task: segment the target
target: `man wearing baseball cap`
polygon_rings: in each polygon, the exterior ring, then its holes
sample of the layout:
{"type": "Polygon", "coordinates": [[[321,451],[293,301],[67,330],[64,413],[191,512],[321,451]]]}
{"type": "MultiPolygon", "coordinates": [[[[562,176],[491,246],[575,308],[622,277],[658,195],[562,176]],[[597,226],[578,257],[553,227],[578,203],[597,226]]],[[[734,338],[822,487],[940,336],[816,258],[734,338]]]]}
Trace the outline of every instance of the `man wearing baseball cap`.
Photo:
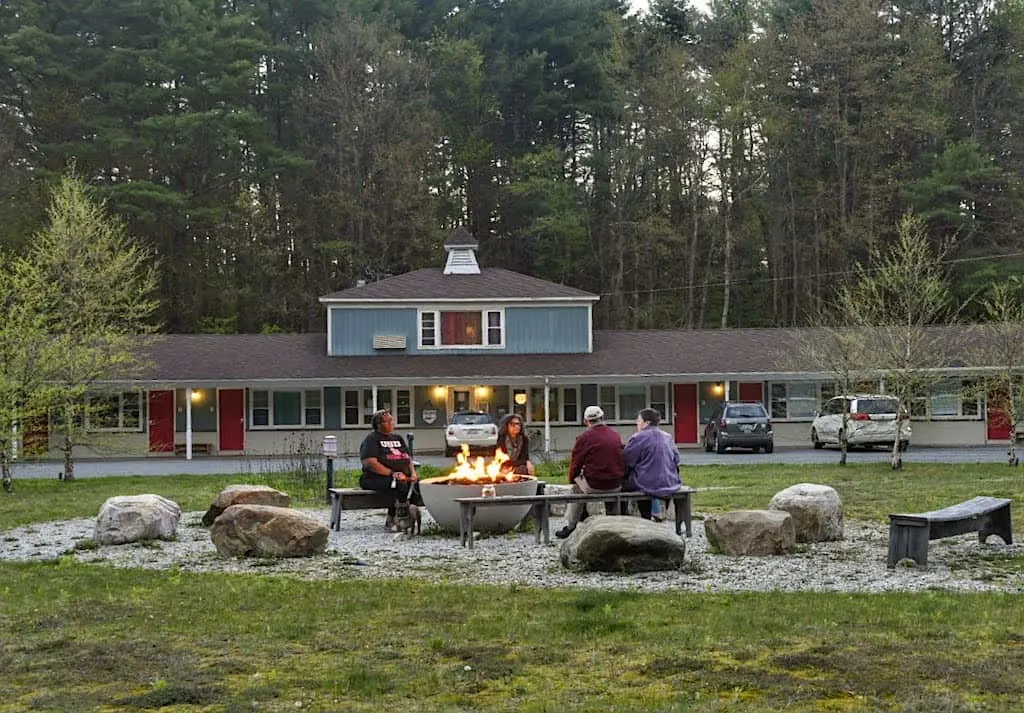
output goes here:
{"type": "MultiPolygon", "coordinates": [[[[596,405],[587,407],[584,412],[585,431],[578,436],[572,449],[568,474],[573,492],[582,493],[613,493],[620,491],[625,469],[623,454],[623,445],[619,434],[603,422],[605,415],[602,409],[596,405]]],[[[565,539],[573,532],[580,520],[586,503],[568,503],[566,510],[567,525],[556,532],[556,537],[565,539]]],[[[606,505],[606,513],[610,511],[606,505]]]]}

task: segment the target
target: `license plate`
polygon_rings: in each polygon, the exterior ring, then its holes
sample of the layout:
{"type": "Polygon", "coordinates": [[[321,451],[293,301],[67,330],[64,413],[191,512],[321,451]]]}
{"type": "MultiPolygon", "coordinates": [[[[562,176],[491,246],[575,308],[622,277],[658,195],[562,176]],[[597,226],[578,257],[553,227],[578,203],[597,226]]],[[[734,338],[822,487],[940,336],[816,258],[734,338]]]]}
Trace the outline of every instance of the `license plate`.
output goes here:
{"type": "Polygon", "coordinates": [[[740,427],[741,431],[746,432],[751,432],[755,429],[755,424],[741,424],[740,427]]]}

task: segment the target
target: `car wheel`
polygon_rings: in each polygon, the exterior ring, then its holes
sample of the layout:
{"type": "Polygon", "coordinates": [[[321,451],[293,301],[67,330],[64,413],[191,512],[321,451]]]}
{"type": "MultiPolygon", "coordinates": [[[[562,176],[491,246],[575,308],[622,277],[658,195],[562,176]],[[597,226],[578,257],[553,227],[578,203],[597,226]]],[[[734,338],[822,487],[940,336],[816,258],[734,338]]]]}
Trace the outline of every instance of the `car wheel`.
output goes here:
{"type": "Polygon", "coordinates": [[[768,442],[764,447],[763,451],[767,454],[769,454],[773,453],[774,447],[774,446],[773,442],[768,442]]]}
{"type": "Polygon", "coordinates": [[[716,434],[714,444],[714,448],[717,454],[721,454],[725,453],[726,447],[721,441],[719,434],[716,434]]]}
{"type": "Polygon", "coordinates": [[[445,457],[449,458],[454,457],[455,454],[457,450],[449,446],[445,446],[445,457]]]}
{"type": "Polygon", "coordinates": [[[823,449],[824,445],[819,439],[816,430],[812,428],[811,435],[812,444],[814,449],[818,450],[823,449]]]}
{"type": "Polygon", "coordinates": [[[707,432],[705,431],[703,437],[704,451],[710,453],[712,450],[712,444],[710,440],[707,432]]]}

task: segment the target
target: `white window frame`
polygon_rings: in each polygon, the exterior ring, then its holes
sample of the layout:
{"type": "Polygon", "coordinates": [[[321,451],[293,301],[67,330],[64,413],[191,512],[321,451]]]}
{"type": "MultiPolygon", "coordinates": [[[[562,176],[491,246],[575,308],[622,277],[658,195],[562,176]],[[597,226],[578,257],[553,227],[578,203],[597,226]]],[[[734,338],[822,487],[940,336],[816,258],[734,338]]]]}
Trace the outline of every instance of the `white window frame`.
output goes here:
{"type": "MultiPolygon", "coordinates": [[[[582,408],[580,402],[580,386],[550,386],[550,398],[556,408],[550,409],[553,404],[549,403],[549,423],[555,425],[566,424],[579,424],[582,418],[582,408]],[[566,391],[574,394],[575,400],[574,406],[576,411],[576,418],[568,419],[565,414],[566,405],[565,398],[566,391]]],[[[525,423],[531,425],[544,424],[543,417],[539,420],[530,420],[534,398],[543,405],[544,391],[544,386],[525,387],[527,397],[525,423]]],[[[510,399],[515,390],[522,390],[524,387],[509,387],[510,399]]]]}
{"type": "Polygon", "coordinates": [[[250,389],[247,407],[247,414],[248,422],[250,430],[316,430],[324,428],[324,388],[299,389],[250,389]],[[300,393],[300,404],[299,408],[300,424],[276,424],[274,409],[274,393],[295,393],[300,393]],[[268,412],[267,425],[259,425],[255,423],[254,413],[265,408],[268,412]],[[315,410],[319,411],[319,423],[308,423],[307,410],[315,410]],[[310,393],[318,393],[319,405],[313,406],[308,404],[306,395],[310,393]],[[255,406],[257,393],[266,394],[266,406],[255,406]]]}
{"type": "Polygon", "coordinates": [[[115,393],[95,394],[87,396],[85,414],[85,427],[88,432],[127,433],[140,433],[144,431],[145,423],[143,416],[143,407],[142,392],[129,390],[115,393]],[[93,408],[91,403],[93,399],[111,399],[117,397],[117,425],[107,426],[91,423],[93,408]],[[135,401],[135,409],[139,422],[133,426],[125,426],[125,410],[126,402],[133,397],[135,401]]]}
{"type": "Polygon", "coordinates": [[[919,396],[911,398],[911,420],[918,421],[980,421],[984,419],[983,398],[980,393],[972,399],[966,395],[969,390],[969,383],[965,380],[950,378],[933,385],[927,396],[919,396]],[[956,405],[956,413],[935,415],[932,401],[937,397],[954,397],[956,405]],[[964,405],[969,402],[974,404],[974,413],[964,414],[964,405]],[[922,402],[924,406],[924,413],[913,413],[922,402]],[[955,391],[937,390],[949,386],[957,386],[955,391]]]}
{"type": "Polygon", "coordinates": [[[410,428],[415,426],[415,387],[377,387],[377,402],[373,403],[373,388],[342,388],[341,393],[341,429],[364,429],[369,427],[373,413],[379,409],[386,408],[392,413],[396,427],[410,428]],[[408,392],[409,411],[407,420],[401,420],[397,406],[399,392],[408,392]],[[358,418],[356,422],[347,420],[348,396],[352,393],[357,393],[358,413],[358,418]]]}
{"type": "Polygon", "coordinates": [[[419,309],[417,315],[417,344],[419,350],[497,350],[504,349],[506,344],[506,316],[504,307],[499,307],[476,304],[468,305],[446,305],[419,309]],[[481,344],[445,344],[441,343],[442,333],[442,314],[448,312],[480,312],[481,344]],[[491,331],[489,318],[492,313],[498,315],[499,324],[497,328],[500,342],[496,344],[489,344],[491,331]],[[432,323],[431,329],[433,336],[432,340],[425,332],[425,320],[432,323]]]}
{"type": "Polygon", "coordinates": [[[821,411],[825,402],[838,395],[836,388],[832,382],[790,381],[780,382],[769,382],[766,389],[767,401],[766,409],[773,421],[788,422],[812,422],[816,413],[821,411]],[[808,397],[801,395],[792,395],[792,387],[798,384],[802,386],[813,384],[814,402],[810,413],[805,415],[791,416],[789,406],[790,402],[794,400],[808,401],[808,397]],[[777,415],[775,405],[778,400],[786,406],[786,415],[777,415]],[[780,399],[776,398],[775,393],[776,387],[785,387],[785,396],[780,399]]]}
{"type": "MultiPolygon", "coordinates": [[[[598,384],[598,404],[605,413],[605,421],[611,423],[634,423],[637,416],[636,412],[630,414],[622,413],[621,391],[622,387],[634,388],[642,385],[644,392],[643,400],[644,404],[643,408],[656,408],[655,403],[663,407],[666,412],[670,410],[671,404],[669,400],[671,391],[668,383],[628,383],[620,385],[598,384]],[[664,401],[652,402],[652,388],[662,388],[664,401]],[[609,392],[614,394],[614,400],[606,398],[609,392]]],[[[671,423],[670,413],[663,413],[662,423],[671,423]]],[[[582,408],[579,417],[582,421],[582,408]]]]}

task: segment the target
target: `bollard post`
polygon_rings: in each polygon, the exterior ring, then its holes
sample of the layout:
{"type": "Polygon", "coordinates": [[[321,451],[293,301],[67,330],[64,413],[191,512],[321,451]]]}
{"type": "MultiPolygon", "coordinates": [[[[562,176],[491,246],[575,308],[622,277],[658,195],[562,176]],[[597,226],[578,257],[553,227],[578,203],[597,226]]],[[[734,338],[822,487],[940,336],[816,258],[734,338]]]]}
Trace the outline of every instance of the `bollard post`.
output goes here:
{"type": "Polygon", "coordinates": [[[407,444],[410,460],[414,458],[414,432],[407,432],[406,437],[407,444]]]}
{"type": "Polygon", "coordinates": [[[337,440],[336,436],[330,435],[324,435],[322,443],[322,452],[326,459],[326,483],[325,496],[328,503],[330,502],[330,491],[334,486],[334,471],[333,462],[334,458],[337,454],[337,440]]]}

